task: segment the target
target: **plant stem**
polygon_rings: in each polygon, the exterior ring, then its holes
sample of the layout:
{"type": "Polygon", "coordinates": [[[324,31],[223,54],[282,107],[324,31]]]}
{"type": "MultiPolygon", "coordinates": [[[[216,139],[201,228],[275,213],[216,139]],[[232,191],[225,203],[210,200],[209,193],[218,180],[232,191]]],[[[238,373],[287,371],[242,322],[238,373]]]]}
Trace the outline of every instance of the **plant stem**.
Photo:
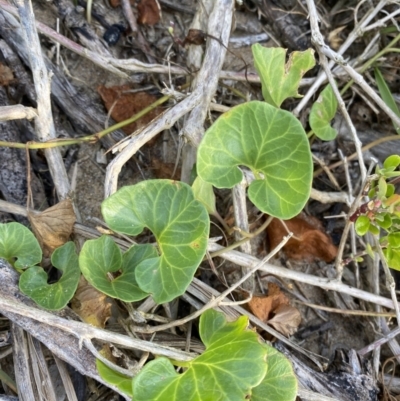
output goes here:
{"type": "Polygon", "coordinates": [[[253,233],[244,233],[241,229],[240,232],[241,234],[247,236],[241,240],[236,242],[229,246],[221,250],[210,253],[211,258],[222,255],[224,252],[235,249],[252,238],[256,236],[266,229],[268,225],[269,225],[273,218],[272,216],[269,216],[265,222],[253,233]]]}
{"type": "Polygon", "coordinates": [[[95,134],[73,139],[56,139],[44,142],[28,142],[27,144],[12,142],[0,141],[0,146],[4,147],[24,149],[48,149],[62,146],[66,146],[84,143],[86,142],[95,144],[100,139],[112,132],[136,121],[160,105],[168,101],[171,97],[171,95],[165,95],[141,111],[130,118],[114,125],[106,129],[95,134]]]}

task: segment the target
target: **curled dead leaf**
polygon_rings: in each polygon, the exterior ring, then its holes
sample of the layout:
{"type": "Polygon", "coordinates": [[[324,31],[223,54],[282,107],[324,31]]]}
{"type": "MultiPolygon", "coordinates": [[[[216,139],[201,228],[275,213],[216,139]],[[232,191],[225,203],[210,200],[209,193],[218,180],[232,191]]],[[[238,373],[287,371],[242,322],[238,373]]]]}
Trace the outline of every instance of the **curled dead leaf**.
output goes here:
{"type": "Polygon", "coordinates": [[[81,276],[77,290],[71,302],[72,309],[81,317],[84,322],[88,323],[100,328],[104,328],[107,321],[111,315],[111,303],[107,301],[107,296],[90,285],[83,276],[81,276]]]}
{"type": "Polygon", "coordinates": [[[282,305],[289,305],[289,300],[284,293],[282,293],[278,285],[272,283],[268,283],[268,296],[253,296],[248,304],[249,308],[254,315],[258,318],[264,322],[268,321],[277,308],[282,305]]]}
{"type": "Polygon", "coordinates": [[[43,251],[44,256],[46,257],[50,256],[53,251],[67,242],[73,230],[73,228],[76,218],[71,199],[66,199],[42,212],[37,213],[37,212],[28,211],[27,215],[33,231],[43,251]]]}
{"type": "Polygon", "coordinates": [[[330,47],[334,49],[335,50],[339,49],[339,48],[343,41],[343,39],[340,35],[342,31],[346,28],[346,25],[342,26],[340,26],[337,28],[331,31],[330,32],[328,36],[328,41],[330,45],[330,47]]]}
{"type": "Polygon", "coordinates": [[[298,309],[290,305],[286,305],[282,304],[275,311],[275,316],[271,319],[266,322],[271,325],[278,331],[284,335],[289,336],[293,335],[297,330],[301,322],[301,315],[298,309]]]}
{"type": "Polygon", "coordinates": [[[284,222],[278,219],[273,219],[267,229],[268,236],[270,245],[270,249],[274,249],[290,231],[294,236],[284,245],[283,250],[289,259],[313,261],[314,260],[322,260],[328,263],[332,261],[337,256],[337,248],[332,242],[331,238],[323,232],[322,226],[318,219],[302,214],[284,222]]]}

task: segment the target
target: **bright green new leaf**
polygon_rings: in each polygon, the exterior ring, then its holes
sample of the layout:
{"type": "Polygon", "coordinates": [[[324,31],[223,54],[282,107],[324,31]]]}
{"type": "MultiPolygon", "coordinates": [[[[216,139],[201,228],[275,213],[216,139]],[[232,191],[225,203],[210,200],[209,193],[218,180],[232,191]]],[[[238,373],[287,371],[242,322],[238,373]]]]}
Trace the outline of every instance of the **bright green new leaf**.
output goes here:
{"type": "Polygon", "coordinates": [[[384,177],[380,177],[378,181],[378,188],[377,197],[381,199],[381,198],[385,197],[387,190],[387,183],[384,177]]]}
{"type": "Polygon", "coordinates": [[[73,242],[69,242],[56,249],[51,256],[51,261],[53,266],[62,272],[62,276],[56,283],[50,284],[47,283],[48,279],[47,273],[39,266],[33,266],[29,268],[21,274],[19,282],[20,290],[35,301],[38,305],[50,310],[58,310],[64,308],[73,296],[77,288],[80,276],[78,257],[75,250],[75,246],[73,242]]]}
{"type": "Polygon", "coordinates": [[[385,169],[393,168],[393,169],[397,168],[400,164],[400,155],[398,155],[394,154],[386,158],[383,165],[385,169]]]}
{"type": "Polygon", "coordinates": [[[135,276],[139,287],[144,291],[151,294],[157,303],[165,303],[184,293],[191,281],[197,268],[205,255],[209,231],[209,217],[204,205],[194,198],[192,189],[185,183],[168,180],[148,180],[132,186],[124,187],[103,202],[102,207],[102,212],[106,222],[113,230],[130,235],[137,235],[147,226],[155,236],[160,252],[159,256],[146,259],[137,266],[135,276]]]}
{"type": "Polygon", "coordinates": [[[387,260],[388,266],[393,269],[398,270],[400,271],[400,249],[398,248],[393,248],[389,246],[388,247],[388,248],[383,250],[385,256],[387,260]]]}
{"type": "Polygon", "coordinates": [[[297,380],[290,362],[284,355],[272,347],[265,345],[268,351],[267,360],[268,369],[267,374],[259,385],[252,390],[251,401],[294,401],[297,396],[297,380]]]}
{"type": "Polygon", "coordinates": [[[288,62],[285,64],[286,50],[282,48],[267,48],[257,44],[252,46],[255,67],[259,75],[261,80],[263,97],[268,103],[276,107],[280,107],[283,101],[290,97],[294,97],[298,98],[303,96],[298,94],[298,89],[301,79],[306,72],[315,66],[314,51],[311,49],[301,52],[296,51],[290,54],[288,62]]]}
{"type": "Polygon", "coordinates": [[[192,185],[192,188],[195,198],[203,204],[206,208],[209,214],[212,214],[216,212],[216,206],[215,195],[211,184],[201,179],[201,177],[197,176],[192,185]]]}
{"type": "Polygon", "coordinates": [[[264,102],[254,101],[234,107],[228,112],[223,114],[207,131],[198,149],[197,173],[201,178],[219,188],[231,188],[242,180],[242,173],[238,166],[246,166],[252,170],[256,179],[251,184],[248,191],[249,198],[260,210],[273,216],[284,219],[288,219],[300,213],[308,199],[311,190],[312,174],[312,161],[310,148],[305,132],[300,123],[291,113],[276,108],[264,102]]]}
{"type": "Polygon", "coordinates": [[[20,223],[13,222],[5,224],[0,224],[0,258],[3,258],[18,269],[26,269],[27,267],[35,265],[41,261],[42,257],[42,252],[39,244],[32,232],[20,223]]]}
{"type": "Polygon", "coordinates": [[[329,83],[320,94],[316,102],[312,106],[309,118],[310,127],[311,127],[317,137],[323,140],[328,141],[335,139],[337,135],[337,130],[331,127],[330,122],[334,117],[336,113],[337,109],[337,100],[335,96],[331,85],[329,83]]]}
{"type": "Polygon", "coordinates": [[[361,236],[365,235],[368,231],[370,227],[370,220],[367,216],[363,215],[360,215],[357,219],[355,223],[355,229],[357,234],[361,236]]]}
{"type": "Polygon", "coordinates": [[[377,236],[378,234],[379,236],[380,231],[379,227],[376,225],[371,223],[369,226],[369,229],[368,229],[370,233],[377,236]]]}
{"type": "Polygon", "coordinates": [[[376,223],[378,226],[387,230],[388,229],[392,226],[392,222],[391,215],[388,213],[380,213],[375,215],[375,219],[376,223]]]}
{"type": "MultiPolygon", "coordinates": [[[[385,103],[396,115],[400,117],[400,112],[397,105],[395,100],[391,92],[384,79],[382,74],[378,68],[375,68],[374,71],[376,83],[382,99],[385,103]]],[[[400,133],[400,127],[395,124],[394,123],[394,127],[397,133],[400,133]]]]}
{"type": "Polygon", "coordinates": [[[395,186],[392,184],[387,184],[387,190],[385,196],[386,198],[390,198],[395,192],[395,186]]]}
{"type": "Polygon", "coordinates": [[[182,401],[243,401],[251,393],[251,389],[259,384],[267,372],[267,364],[265,360],[268,351],[259,341],[256,333],[246,329],[248,325],[248,318],[243,316],[234,322],[227,323],[225,318],[221,319],[219,312],[208,310],[200,317],[200,335],[206,346],[206,351],[195,359],[187,363],[188,368],[184,373],[178,374],[169,360],[163,357],[149,362],[133,380],[133,392],[135,401],[182,401]],[[212,323],[215,318],[216,324],[212,323]],[[210,326],[206,322],[211,322],[210,326]]]}
{"type": "Polygon", "coordinates": [[[400,232],[393,232],[388,235],[388,241],[391,247],[394,248],[400,248],[400,232]]]}
{"type": "Polygon", "coordinates": [[[102,379],[115,386],[130,397],[134,396],[133,395],[132,390],[132,378],[124,375],[110,368],[98,359],[96,361],[96,365],[98,372],[102,379]]]}
{"type": "Polygon", "coordinates": [[[132,302],[140,300],[150,295],[141,289],[138,284],[136,278],[136,270],[138,265],[145,260],[159,257],[157,251],[152,245],[134,245],[127,250],[123,255],[120,249],[109,236],[103,236],[97,239],[86,241],[82,248],[79,258],[79,265],[82,273],[88,282],[100,291],[114,298],[120,299],[126,302],[132,302]]]}

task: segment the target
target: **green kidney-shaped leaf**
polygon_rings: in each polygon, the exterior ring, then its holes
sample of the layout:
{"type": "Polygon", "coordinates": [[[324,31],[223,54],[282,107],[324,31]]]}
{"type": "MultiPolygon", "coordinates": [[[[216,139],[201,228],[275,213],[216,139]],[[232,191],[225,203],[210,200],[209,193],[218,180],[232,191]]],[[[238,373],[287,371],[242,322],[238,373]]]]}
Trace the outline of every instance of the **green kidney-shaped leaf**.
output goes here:
{"type": "Polygon", "coordinates": [[[242,173],[238,166],[246,166],[252,170],[256,178],[251,184],[248,191],[249,198],[260,210],[273,216],[284,219],[288,219],[296,215],[301,211],[309,197],[312,179],[312,161],[310,148],[305,132],[300,123],[291,113],[276,108],[264,102],[254,101],[235,107],[220,117],[210,128],[206,133],[199,147],[197,168],[198,174],[201,178],[219,188],[231,188],[242,180],[242,173]]]}
{"type": "Polygon", "coordinates": [[[267,372],[267,365],[265,361],[267,350],[259,341],[256,333],[246,329],[248,325],[248,318],[243,316],[234,322],[227,323],[225,318],[221,319],[219,312],[208,310],[200,317],[200,337],[205,340],[206,349],[204,353],[188,363],[188,369],[182,374],[178,374],[169,360],[165,358],[159,358],[147,364],[133,380],[133,392],[135,401],[179,401],[183,400],[198,401],[243,401],[251,393],[251,389],[259,384],[267,372]],[[217,323],[208,325],[215,318],[217,323]]]}
{"type": "Polygon", "coordinates": [[[333,92],[332,86],[329,83],[320,94],[317,100],[313,105],[310,112],[309,121],[310,125],[316,136],[323,140],[328,141],[335,139],[337,135],[337,130],[331,127],[330,122],[334,117],[336,113],[337,109],[337,100],[333,92]]]}
{"type": "Polygon", "coordinates": [[[360,215],[357,219],[355,223],[355,229],[357,234],[361,236],[365,235],[368,231],[370,227],[371,223],[369,218],[368,217],[364,215],[360,215]]]}
{"type": "Polygon", "coordinates": [[[390,213],[380,213],[375,215],[375,221],[378,226],[387,230],[388,229],[392,226],[392,219],[390,213]]]}
{"type": "Polygon", "coordinates": [[[97,289],[111,297],[120,299],[126,302],[132,302],[140,300],[150,295],[141,289],[138,284],[136,278],[136,272],[137,266],[145,260],[157,258],[158,256],[157,250],[152,245],[134,245],[127,251],[123,254],[119,248],[109,236],[103,236],[97,239],[86,241],[79,256],[79,265],[82,272],[87,281],[97,289]],[[113,273],[117,273],[114,278],[113,273]]]}
{"type": "Polygon", "coordinates": [[[261,383],[256,387],[252,391],[251,401],[294,401],[297,396],[297,380],[290,362],[286,357],[271,346],[265,345],[268,351],[267,358],[268,371],[261,383]]]}
{"type": "Polygon", "coordinates": [[[137,235],[146,227],[150,228],[156,239],[160,253],[157,257],[146,259],[137,266],[135,277],[140,288],[144,291],[153,295],[154,300],[158,303],[167,302],[184,293],[191,281],[198,266],[205,255],[209,231],[209,217],[204,205],[195,199],[191,187],[184,183],[168,180],[148,180],[132,186],[124,187],[103,202],[102,211],[105,220],[112,230],[131,235],[137,235]]]}
{"type": "Polygon", "coordinates": [[[75,246],[73,242],[68,242],[55,250],[51,257],[52,265],[62,272],[62,276],[56,283],[50,284],[47,283],[48,279],[47,273],[39,266],[33,266],[29,268],[21,274],[19,284],[20,290],[35,301],[39,305],[50,310],[58,310],[64,308],[73,296],[77,288],[80,276],[78,257],[75,250],[75,246]]]}
{"type": "Polygon", "coordinates": [[[42,252],[39,244],[32,232],[20,223],[13,222],[5,224],[0,224],[0,258],[3,258],[19,269],[26,269],[27,267],[35,265],[41,261],[42,257],[42,252]]]}
{"type": "Polygon", "coordinates": [[[99,375],[106,381],[111,384],[116,386],[120,390],[126,394],[130,397],[134,396],[133,395],[132,390],[132,378],[126,376],[112,369],[106,365],[98,359],[96,361],[96,365],[99,375]]]}
{"type": "Polygon", "coordinates": [[[286,50],[282,48],[267,48],[257,44],[252,46],[255,67],[259,75],[261,80],[263,97],[268,103],[279,108],[283,101],[290,97],[294,97],[298,98],[303,96],[298,94],[298,89],[301,79],[306,72],[315,66],[314,52],[311,48],[303,52],[296,51],[290,54],[288,62],[285,64],[286,50]]]}
{"type": "Polygon", "coordinates": [[[386,250],[385,248],[383,251],[385,256],[387,260],[388,266],[393,269],[398,270],[400,271],[400,249],[398,248],[393,248],[389,245],[386,250]]]}
{"type": "Polygon", "coordinates": [[[400,232],[393,232],[388,235],[388,241],[391,247],[394,248],[400,248],[400,232]]]}

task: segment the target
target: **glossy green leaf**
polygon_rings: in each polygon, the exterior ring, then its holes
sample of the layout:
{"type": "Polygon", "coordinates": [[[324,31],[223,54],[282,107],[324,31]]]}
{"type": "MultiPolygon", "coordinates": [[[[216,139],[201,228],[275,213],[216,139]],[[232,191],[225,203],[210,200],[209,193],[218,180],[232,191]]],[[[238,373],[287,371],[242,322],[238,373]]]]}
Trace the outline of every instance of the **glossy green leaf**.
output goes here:
{"type": "Polygon", "coordinates": [[[323,140],[328,141],[335,139],[337,135],[337,130],[331,127],[331,121],[335,116],[337,109],[337,100],[335,96],[331,85],[329,83],[320,94],[318,98],[311,108],[309,119],[310,126],[314,132],[317,137],[323,140]]]}
{"type": "Polygon", "coordinates": [[[298,92],[300,81],[306,72],[315,66],[314,52],[311,48],[303,52],[296,51],[290,54],[288,62],[285,62],[286,56],[286,50],[282,48],[267,48],[258,44],[252,46],[255,67],[259,75],[261,80],[263,97],[268,103],[276,107],[280,107],[283,101],[290,97],[302,97],[298,92]]]}
{"type": "Polygon", "coordinates": [[[187,363],[188,367],[184,373],[178,374],[169,360],[165,358],[159,358],[147,364],[133,380],[133,392],[135,401],[179,401],[183,400],[196,401],[243,401],[251,393],[251,389],[259,384],[267,372],[267,365],[265,361],[267,350],[259,341],[255,332],[246,329],[248,325],[248,318],[243,316],[234,322],[227,323],[224,317],[222,321],[217,311],[209,310],[200,317],[200,335],[206,346],[206,351],[195,359],[187,363]]]}
{"type": "Polygon", "coordinates": [[[110,368],[98,359],[96,361],[96,366],[100,377],[109,383],[115,386],[120,390],[130,397],[134,396],[133,395],[132,390],[132,378],[124,375],[110,368]]]}
{"type": "Polygon", "coordinates": [[[388,248],[383,250],[384,254],[386,257],[388,265],[391,268],[400,271],[400,248],[393,248],[389,246],[388,248]]]}
{"type": "Polygon", "coordinates": [[[400,232],[393,232],[388,235],[388,242],[392,248],[400,248],[400,232]]]}
{"type": "Polygon", "coordinates": [[[387,184],[387,190],[385,196],[387,198],[391,197],[395,192],[395,186],[392,184],[387,184]]]}
{"type": "Polygon", "coordinates": [[[368,231],[372,234],[378,236],[380,232],[380,228],[374,224],[370,224],[369,227],[368,231]]]}
{"type": "Polygon", "coordinates": [[[42,260],[42,252],[39,243],[31,231],[20,223],[12,222],[5,224],[0,224],[0,257],[6,260],[18,269],[26,269],[27,267],[35,265],[42,260]]]}
{"type": "Polygon", "coordinates": [[[157,250],[152,245],[134,245],[127,251],[123,254],[120,249],[109,236],[103,236],[97,239],[86,241],[79,256],[79,265],[82,272],[87,281],[97,289],[111,297],[120,299],[126,302],[132,302],[140,300],[149,295],[147,292],[142,290],[139,286],[136,279],[136,270],[138,265],[144,261],[150,259],[158,258],[157,250]]]}
{"type": "Polygon", "coordinates": [[[202,203],[206,208],[209,214],[212,214],[216,212],[216,206],[215,195],[213,190],[213,186],[209,183],[201,179],[201,177],[197,176],[192,185],[193,192],[196,199],[202,203]]]}
{"type": "Polygon", "coordinates": [[[201,178],[219,188],[231,188],[242,180],[242,173],[238,166],[246,166],[252,170],[256,178],[250,185],[248,192],[250,200],[262,211],[278,218],[288,219],[296,215],[301,211],[309,197],[312,179],[312,162],[310,148],[305,132],[300,123],[291,113],[276,108],[264,102],[254,101],[233,108],[228,112],[222,115],[207,131],[199,147],[197,168],[198,174],[201,178]]]}
{"type": "Polygon", "coordinates": [[[204,205],[195,199],[191,187],[184,183],[168,180],[148,180],[132,186],[124,187],[103,202],[102,207],[102,212],[106,222],[113,230],[130,235],[137,235],[147,226],[155,236],[160,253],[157,257],[146,259],[137,266],[135,276],[139,287],[144,291],[151,294],[157,303],[167,302],[184,293],[191,281],[197,268],[205,255],[209,231],[209,217],[204,205]]]}
{"type": "Polygon", "coordinates": [[[368,231],[370,226],[370,220],[367,216],[363,215],[362,215],[358,217],[355,223],[355,229],[357,234],[361,236],[365,235],[368,231]]]}
{"type": "Polygon", "coordinates": [[[62,272],[62,276],[56,283],[48,284],[48,276],[41,266],[33,266],[29,268],[21,274],[19,282],[20,290],[35,301],[39,305],[50,310],[58,310],[64,308],[73,296],[77,288],[80,276],[78,257],[75,250],[75,246],[73,242],[68,242],[55,250],[50,258],[53,266],[62,272]]]}
{"type": "MultiPolygon", "coordinates": [[[[377,82],[378,89],[382,98],[382,99],[389,108],[396,114],[400,117],[400,112],[397,105],[395,100],[391,92],[384,79],[382,74],[378,68],[374,69],[375,78],[376,84],[377,82]]],[[[397,133],[400,133],[400,127],[398,126],[394,123],[394,127],[397,133]]]]}
{"type": "Polygon", "coordinates": [[[385,159],[384,164],[383,163],[385,169],[393,168],[397,168],[400,164],[400,155],[395,155],[397,154],[389,156],[385,159]]]}
{"type": "Polygon", "coordinates": [[[284,355],[272,347],[266,345],[268,353],[267,356],[267,361],[268,369],[267,374],[259,385],[252,390],[251,401],[294,401],[297,396],[297,380],[290,362],[284,355]]]}
{"type": "Polygon", "coordinates": [[[385,197],[387,190],[387,185],[386,181],[384,177],[380,177],[378,181],[378,188],[377,197],[381,199],[381,198],[385,197]]]}
{"type": "Polygon", "coordinates": [[[375,219],[376,222],[378,226],[385,229],[389,229],[392,225],[392,221],[391,217],[389,213],[378,213],[380,214],[376,214],[375,219]]]}

